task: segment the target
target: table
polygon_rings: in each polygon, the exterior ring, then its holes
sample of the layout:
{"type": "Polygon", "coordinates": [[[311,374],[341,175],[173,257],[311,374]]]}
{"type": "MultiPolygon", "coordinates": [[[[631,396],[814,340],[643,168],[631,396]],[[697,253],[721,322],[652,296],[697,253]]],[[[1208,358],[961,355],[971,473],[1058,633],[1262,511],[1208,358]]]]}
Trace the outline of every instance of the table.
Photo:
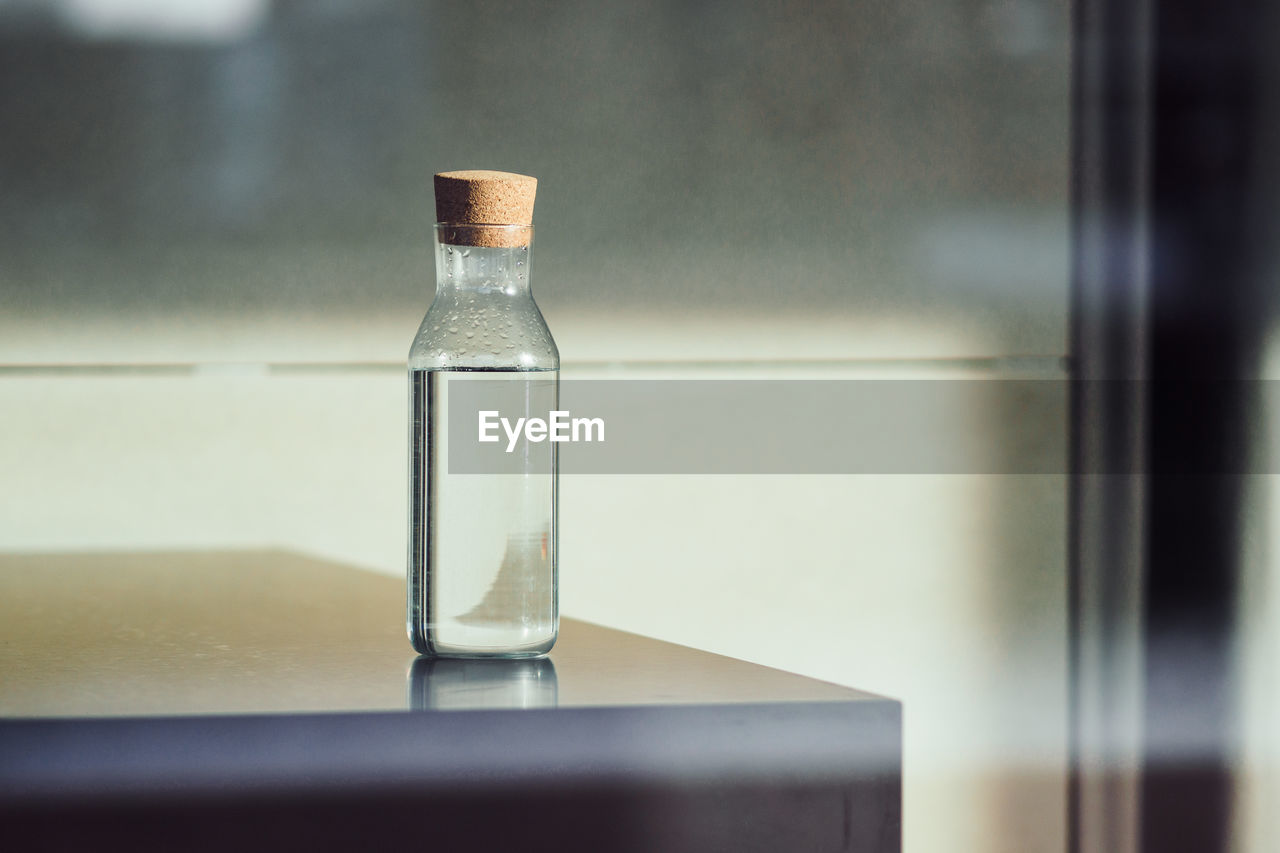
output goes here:
{"type": "Polygon", "coordinates": [[[386,576],[285,551],[0,555],[0,826],[30,849],[87,846],[97,849],[368,849],[418,843],[442,849],[597,850],[899,850],[901,831],[901,706],[891,699],[566,618],[551,657],[536,661],[434,661],[414,656],[404,635],[404,583],[386,576]]]}

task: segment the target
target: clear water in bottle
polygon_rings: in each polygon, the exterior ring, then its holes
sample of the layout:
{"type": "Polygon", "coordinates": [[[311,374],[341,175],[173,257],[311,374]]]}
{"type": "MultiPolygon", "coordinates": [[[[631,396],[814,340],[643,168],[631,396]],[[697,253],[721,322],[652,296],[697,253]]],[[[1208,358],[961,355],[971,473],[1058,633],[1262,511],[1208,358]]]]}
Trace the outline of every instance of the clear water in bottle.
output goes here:
{"type": "Polygon", "coordinates": [[[505,398],[525,399],[528,413],[545,415],[556,407],[558,370],[550,369],[467,368],[410,370],[411,435],[409,585],[409,624],[412,643],[420,653],[444,656],[537,656],[549,650],[557,633],[556,581],[556,502],[555,452],[528,455],[527,469],[518,474],[449,473],[449,385],[453,381],[519,383],[518,389],[501,389],[505,398]]]}

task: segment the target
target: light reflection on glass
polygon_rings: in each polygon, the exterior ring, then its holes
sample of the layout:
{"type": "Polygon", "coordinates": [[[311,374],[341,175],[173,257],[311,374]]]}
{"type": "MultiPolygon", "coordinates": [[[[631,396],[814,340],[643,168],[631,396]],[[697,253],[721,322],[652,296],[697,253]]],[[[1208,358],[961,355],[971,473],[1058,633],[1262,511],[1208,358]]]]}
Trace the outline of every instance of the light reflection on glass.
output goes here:
{"type": "Polygon", "coordinates": [[[71,33],[88,39],[135,39],[155,41],[211,42],[230,42],[245,38],[258,29],[266,19],[269,6],[268,0],[55,0],[55,14],[71,33]]]}

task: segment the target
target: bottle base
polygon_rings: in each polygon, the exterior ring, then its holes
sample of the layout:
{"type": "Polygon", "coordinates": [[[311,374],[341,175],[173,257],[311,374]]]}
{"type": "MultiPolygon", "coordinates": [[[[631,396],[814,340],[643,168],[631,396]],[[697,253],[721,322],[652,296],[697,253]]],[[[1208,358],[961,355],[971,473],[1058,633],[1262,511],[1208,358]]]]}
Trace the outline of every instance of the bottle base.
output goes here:
{"type": "Polygon", "coordinates": [[[556,641],[557,634],[534,642],[515,645],[491,646],[450,643],[444,642],[430,632],[421,633],[410,631],[410,640],[414,650],[424,657],[456,659],[534,659],[548,656],[556,641]]]}

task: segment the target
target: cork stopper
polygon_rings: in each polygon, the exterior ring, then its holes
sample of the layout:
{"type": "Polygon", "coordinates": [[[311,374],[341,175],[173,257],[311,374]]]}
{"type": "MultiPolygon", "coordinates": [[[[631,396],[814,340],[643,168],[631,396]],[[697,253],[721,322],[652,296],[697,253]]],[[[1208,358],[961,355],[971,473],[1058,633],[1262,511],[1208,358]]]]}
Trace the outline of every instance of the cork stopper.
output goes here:
{"type": "Polygon", "coordinates": [[[505,247],[523,246],[528,243],[537,183],[536,178],[512,173],[484,170],[467,170],[437,173],[434,177],[437,222],[448,225],[471,226],[525,226],[488,228],[466,227],[445,230],[444,241],[454,245],[505,247]]]}

